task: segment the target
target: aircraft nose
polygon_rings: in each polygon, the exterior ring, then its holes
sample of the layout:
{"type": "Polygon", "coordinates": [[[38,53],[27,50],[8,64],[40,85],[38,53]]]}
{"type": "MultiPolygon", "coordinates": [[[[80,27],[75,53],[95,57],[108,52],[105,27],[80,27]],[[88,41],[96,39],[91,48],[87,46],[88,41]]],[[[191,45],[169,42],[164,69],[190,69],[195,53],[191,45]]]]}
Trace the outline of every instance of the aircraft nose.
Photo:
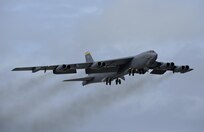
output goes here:
{"type": "Polygon", "coordinates": [[[155,52],[151,52],[152,60],[156,60],[158,56],[158,54],[154,51],[155,52]]]}
{"type": "Polygon", "coordinates": [[[159,57],[158,56],[158,55],[155,51],[154,54],[155,58],[159,57]]]}
{"type": "Polygon", "coordinates": [[[153,55],[155,60],[157,59],[158,55],[155,51],[153,55]]]}

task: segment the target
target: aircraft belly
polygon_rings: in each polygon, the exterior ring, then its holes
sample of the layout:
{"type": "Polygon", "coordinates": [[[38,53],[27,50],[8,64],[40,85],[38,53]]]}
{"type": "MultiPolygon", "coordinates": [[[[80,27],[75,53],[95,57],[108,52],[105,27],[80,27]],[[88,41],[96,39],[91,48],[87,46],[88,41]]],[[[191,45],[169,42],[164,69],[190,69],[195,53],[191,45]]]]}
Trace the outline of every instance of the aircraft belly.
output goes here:
{"type": "Polygon", "coordinates": [[[94,79],[90,81],[93,83],[102,82],[104,82],[105,79],[109,77],[111,77],[117,73],[100,73],[99,74],[95,74],[91,75],[94,76],[94,79]]]}
{"type": "Polygon", "coordinates": [[[102,78],[100,77],[96,77],[91,81],[94,82],[102,82],[102,78]]]}
{"type": "Polygon", "coordinates": [[[147,67],[148,61],[149,63],[149,60],[144,58],[134,58],[131,64],[131,67],[134,68],[141,69],[147,67]]]}

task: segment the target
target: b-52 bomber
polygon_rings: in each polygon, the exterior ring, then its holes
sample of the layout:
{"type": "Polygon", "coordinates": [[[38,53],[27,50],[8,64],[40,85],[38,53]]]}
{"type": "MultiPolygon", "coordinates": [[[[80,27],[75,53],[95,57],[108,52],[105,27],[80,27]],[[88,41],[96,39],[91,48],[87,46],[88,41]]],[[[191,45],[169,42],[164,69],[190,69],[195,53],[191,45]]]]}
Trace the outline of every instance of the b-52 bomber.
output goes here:
{"type": "Polygon", "coordinates": [[[136,74],[144,74],[150,71],[150,74],[154,74],[161,75],[165,73],[167,71],[171,71],[174,73],[185,73],[194,70],[187,65],[178,66],[176,65],[172,62],[168,62],[166,63],[157,61],[158,54],[154,51],[150,50],[134,56],[123,58],[109,60],[99,61],[94,61],[90,53],[91,52],[86,52],[85,55],[86,63],[66,64],[57,65],[45,66],[23,67],[16,68],[11,71],[32,71],[32,73],[38,72],[38,71],[42,70],[45,72],[48,70],[52,70],[54,75],[55,74],[72,74],[77,73],[77,69],[85,69],[85,73],[89,75],[87,76],[82,78],[78,78],[74,79],[64,80],[65,82],[70,81],[82,81],[82,86],[87,85],[92,83],[96,83],[103,82],[107,85],[111,85],[112,81],[115,81],[116,85],[121,84],[121,80],[125,80],[125,75],[133,76],[136,74]]]}

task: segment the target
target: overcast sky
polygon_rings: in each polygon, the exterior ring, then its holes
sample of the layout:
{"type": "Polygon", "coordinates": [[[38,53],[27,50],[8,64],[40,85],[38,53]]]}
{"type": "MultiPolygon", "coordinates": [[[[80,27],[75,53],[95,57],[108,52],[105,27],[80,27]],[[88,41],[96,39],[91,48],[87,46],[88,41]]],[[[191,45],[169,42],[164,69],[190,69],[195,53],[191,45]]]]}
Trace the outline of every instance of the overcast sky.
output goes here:
{"type": "Polygon", "coordinates": [[[0,62],[0,130],[7,132],[29,132],[60,131],[65,132],[69,131],[74,132],[110,132],[114,131],[121,132],[126,131],[131,132],[140,131],[147,132],[151,131],[156,132],[202,132],[204,129],[204,91],[203,87],[204,63],[204,0],[198,0],[112,0],[5,0],[0,1],[0,62]],[[146,74],[133,77],[127,77],[126,81],[120,86],[107,86],[103,84],[95,84],[82,87],[80,82],[63,83],[62,80],[72,78],[85,76],[84,71],[80,71],[75,75],[53,75],[52,72],[45,74],[41,72],[34,74],[27,72],[11,72],[11,69],[20,66],[26,66],[45,65],[84,62],[84,52],[89,51],[91,52],[95,60],[99,60],[130,56],[135,55],[150,49],[155,50],[159,55],[158,60],[166,62],[173,61],[179,65],[188,64],[196,70],[183,75],[168,73],[163,76],[158,76],[146,74]]]}

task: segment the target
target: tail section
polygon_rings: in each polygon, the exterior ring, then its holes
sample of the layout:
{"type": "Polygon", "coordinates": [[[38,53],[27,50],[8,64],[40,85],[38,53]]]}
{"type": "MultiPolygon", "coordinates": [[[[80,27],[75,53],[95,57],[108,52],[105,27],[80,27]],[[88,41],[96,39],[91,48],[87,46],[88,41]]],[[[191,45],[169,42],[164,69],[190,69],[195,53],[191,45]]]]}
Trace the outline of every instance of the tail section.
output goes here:
{"type": "Polygon", "coordinates": [[[86,62],[89,63],[94,62],[93,58],[92,57],[90,52],[86,52],[85,55],[86,62]]]}

